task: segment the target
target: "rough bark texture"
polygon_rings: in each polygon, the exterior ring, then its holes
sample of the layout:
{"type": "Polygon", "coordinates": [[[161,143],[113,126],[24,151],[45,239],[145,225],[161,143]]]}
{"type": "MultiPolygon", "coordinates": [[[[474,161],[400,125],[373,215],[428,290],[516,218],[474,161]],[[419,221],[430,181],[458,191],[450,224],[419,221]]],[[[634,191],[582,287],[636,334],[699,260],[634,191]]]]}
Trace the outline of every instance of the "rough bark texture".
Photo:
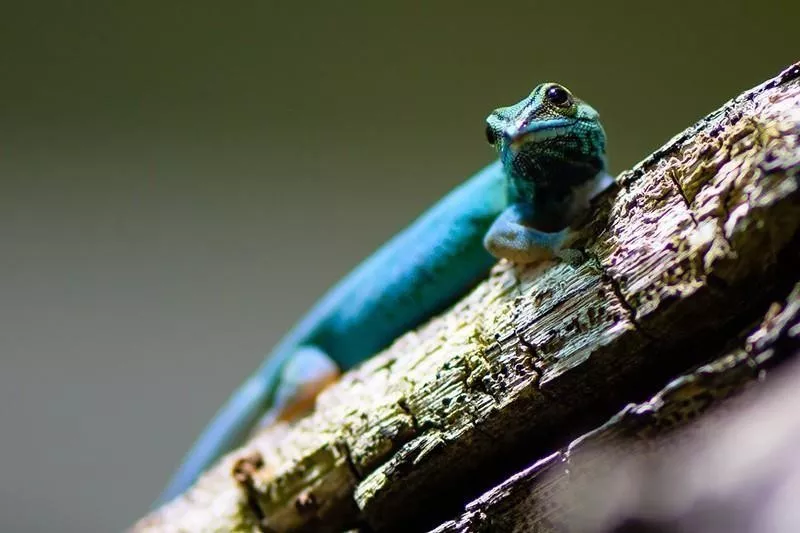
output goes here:
{"type": "Polygon", "coordinates": [[[432,533],[460,533],[476,531],[606,533],[632,531],[639,533],[677,533],[691,531],[710,533],[800,532],[800,514],[795,510],[800,491],[800,462],[796,453],[800,430],[800,362],[794,361],[787,373],[772,384],[775,367],[800,353],[800,283],[782,304],[771,305],[762,321],[738,347],[676,379],[648,401],[627,406],[605,424],[537,462],[468,504],[459,518],[444,523],[432,533]],[[670,435],[670,431],[696,418],[712,407],[711,414],[682,432],[670,435]],[[719,403],[746,390],[748,394],[731,402],[719,403]],[[769,380],[768,388],[751,386],[769,380]]]}
{"type": "MultiPolygon", "coordinates": [[[[492,512],[464,505],[505,478],[544,457],[545,465],[562,459],[552,454],[591,429],[625,421],[625,431],[637,431],[642,419],[632,407],[602,426],[627,403],[647,399],[673,378],[730,350],[730,355],[638,408],[664,403],[654,425],[675,425],[711,402],[724,397],[752,377],[755,367],[747,349],[736,350],[736,336],[759,322],[773,301],[783,301],[797,279],[800,208],[800,65],[795,65],[774,79],[738,97],[676,137],[617,180],[618,187],[601,198],[577,245],[585,251],[581,264],[550,263],[523,270],[501,262],[488,279],[451,310],[409,334],[322,393],[312,414],[291,425],[276,425],[257,434],[248,445],[226,457],[185,496],[138,522],[134,531],[341,531],[350,527],[382,531],[419,531],[460,515],[440,531],[488,530],[517,504],[494,506],[492,512]],[[729,376],[711,383],[699,397],[683,398],[696,380],[715,375],[729,376]]],[[[530,474],[525,470],[507,483],[530,474]]]]}

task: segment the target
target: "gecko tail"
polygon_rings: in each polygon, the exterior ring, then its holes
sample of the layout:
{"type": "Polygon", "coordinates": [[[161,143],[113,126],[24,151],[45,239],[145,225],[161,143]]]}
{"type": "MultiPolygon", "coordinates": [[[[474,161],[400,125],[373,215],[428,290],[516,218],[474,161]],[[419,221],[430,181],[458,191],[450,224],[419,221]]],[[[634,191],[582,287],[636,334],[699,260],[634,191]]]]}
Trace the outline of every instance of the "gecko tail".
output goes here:
{"type": "Polygon", "coordinates": [[[206,470],[221,456],[242,443],[268,407],[275,384],[275,380],[258,373],[249,378],[229,399],[217,413],[211,423],[205,428],[172,477],[167,486],[152,507],[157,508],[179,496],[195,483],[199,476],[206,470]]]}
{"type": "Polygon", "coordinates": [[[243,443],[254,429],[280,420],[289,421],[301,416],[312,408],[317,394],[338,378],[338,366],[319,346],[305,345],[291,350],[282,350],[268,358],[263,366],[236,391],[204,430],[154,505],[158,507],[177,497],[191,487],[199,477],[223,455],[243,443]]]}

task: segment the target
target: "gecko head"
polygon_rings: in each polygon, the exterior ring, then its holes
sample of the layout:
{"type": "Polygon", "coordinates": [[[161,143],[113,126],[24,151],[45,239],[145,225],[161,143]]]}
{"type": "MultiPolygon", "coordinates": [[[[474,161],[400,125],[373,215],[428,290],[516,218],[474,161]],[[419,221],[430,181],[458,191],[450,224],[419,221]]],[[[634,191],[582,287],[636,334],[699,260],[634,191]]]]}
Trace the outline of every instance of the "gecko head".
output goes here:
{"type": "Polygon", "coordinates": [[[585,180],[591,179],[605,168],[605,151],[606,137],[597,112],[588,104],[573,96],[569,90],[557,83],[545,83],[539,85],[525,98],[516,104],[496,109],[486,119],[486,140],[497,150],[506,172],[513,178],[535,181],[557,179],[550,170],[560,169],[563,164],[579,165],[585,169],[585,180]]]}

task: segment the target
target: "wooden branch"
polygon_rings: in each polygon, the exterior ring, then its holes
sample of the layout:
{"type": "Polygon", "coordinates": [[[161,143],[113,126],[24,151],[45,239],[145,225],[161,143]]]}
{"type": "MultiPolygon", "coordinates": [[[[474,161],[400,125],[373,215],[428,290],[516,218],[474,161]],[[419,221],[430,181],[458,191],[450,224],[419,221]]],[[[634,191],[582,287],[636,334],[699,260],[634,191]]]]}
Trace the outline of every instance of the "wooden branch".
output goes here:
{"type": "Polygon", "coordinates": [[[647,402],[628,405],[603,425],[506,480],[466,506],[460,517],[440,525],[433,533],[462,533],[483,531],[605,533],[624,530],[624,524],[640,533],[661,533],[689,531],[758,533],[779,518],[783,525],[773,533],[800,531],[794,504],[800,494],[780,490],[782,484],[800,474],[800,464],[795,453],[800,430],[800,361],[794,361],[789,370],[779,370],[777,383],[772,383],[775,367],[800,353],[800,282],[783,303],[770,306],[760,325],[734,350],[674,380],[647,402]],[[693,420],[713,407],[712,415],[676,435],[668,432],[693,420]],[[752,386],[769,379],[767,390],[752,386]],[[746,390],[748,394],[733,401],[724,401],[746,390]],[[741,529],[731,528],[732,517],[741,529]]]}
{"type": "Polygon", "coordinates": [[[487,280],[447,313],[397,340],[394,345],[350,373],[320,396],[314,412],[294,424],[269,427],[211,469],[186,495],[137,523],[134,531],[336,531],[361,526],[378,531],[415,531],[459,515],[466,503],[502,479],[602,423],[627,402],[648,397],[675,376],[717,354],[745,326],[756,322],[773,299],[784,295],[797,279],[800,214],[800,64],[733,100],[681,134],[617,180],[620,187],[601,198],[577,245],[585,250],[586,261],[577,266],[555,262],[523,270],[501,262],[487,280]]]}

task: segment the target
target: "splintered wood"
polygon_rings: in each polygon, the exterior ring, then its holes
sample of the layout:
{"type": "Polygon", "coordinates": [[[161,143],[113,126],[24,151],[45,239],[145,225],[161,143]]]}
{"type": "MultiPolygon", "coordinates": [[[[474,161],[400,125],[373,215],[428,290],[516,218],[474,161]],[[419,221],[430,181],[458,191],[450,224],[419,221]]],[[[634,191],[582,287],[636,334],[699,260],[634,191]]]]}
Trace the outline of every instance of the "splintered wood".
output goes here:
{"type": "Polygon", "coordinates": [[[730,337],[760,316],[771,298],[795,281],[797,229],[800,224],[798,173],[800,166],[800,66],[794,66],[777,77],[732,100],[618,178],[618,186],[598,201],[594,215],[575,246],[583,250],[583,260],[574,264],[555,262],[521,270],[501,261],[486,280],[449,311],[403,337],[322,393],[313,412],[295,423],[275,425],[258,433],[246,446],[227,456],[185,495],[137,523],[135,531],[339,531],[365,524],[374,531],[414,531],[460,515],[464,504],[515,471],[555,451],[602,422],[630,401],[641,401],[692,366],[709,360],[730,337]]]}

